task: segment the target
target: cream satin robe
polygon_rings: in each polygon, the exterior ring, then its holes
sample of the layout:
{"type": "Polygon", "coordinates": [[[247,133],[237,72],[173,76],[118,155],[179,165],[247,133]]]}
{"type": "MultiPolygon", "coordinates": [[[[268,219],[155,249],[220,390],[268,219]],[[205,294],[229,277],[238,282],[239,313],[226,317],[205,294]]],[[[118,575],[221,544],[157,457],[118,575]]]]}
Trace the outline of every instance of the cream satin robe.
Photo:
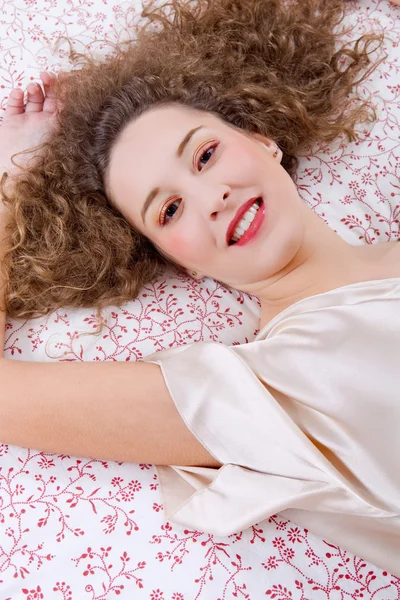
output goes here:
{"type": "Polygon", "coordinates": [[[215,343],[198,343],[156,353],[145,359],[160,365],[171,395],[185,423],[200,442],[223,465],[220,469],[182,466],[158,467],[166,519],[189,528],[224,536],[240,531],[278,512],[330,542],[350,551],[400,577],[400,277],[350,285],[302,300],[282,312],[266,326],[252,343],[231,347],[215,343]]]}

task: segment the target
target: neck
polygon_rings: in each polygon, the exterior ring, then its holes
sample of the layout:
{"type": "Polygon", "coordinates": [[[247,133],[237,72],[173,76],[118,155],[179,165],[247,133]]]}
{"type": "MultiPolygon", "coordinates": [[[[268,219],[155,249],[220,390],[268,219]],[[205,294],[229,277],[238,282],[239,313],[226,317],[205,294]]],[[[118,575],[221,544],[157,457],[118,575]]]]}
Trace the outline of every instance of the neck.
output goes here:
{"type": "Polygon", "coordinates": [[[363,247],[350,245],[341,238],[315,214],[310,209],[306,208],[307,212],[307,224],[302,242],[296,253],[285,267],[268,279],[251,286],[246,286],[246,292],[256,295],[261,301],[261,320],[260,327],[262,328],[274,317],[286,308],[305,298],[356,282],[372,278],[373,265],[366,261],[366,255],[363,247]]]}

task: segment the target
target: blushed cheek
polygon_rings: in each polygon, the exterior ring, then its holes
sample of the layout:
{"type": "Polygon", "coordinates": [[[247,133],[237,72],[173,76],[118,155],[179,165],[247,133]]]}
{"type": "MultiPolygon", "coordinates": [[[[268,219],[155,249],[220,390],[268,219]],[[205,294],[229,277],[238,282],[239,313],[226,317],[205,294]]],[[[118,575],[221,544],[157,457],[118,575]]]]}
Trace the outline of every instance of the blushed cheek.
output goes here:
{"type": "Polygon", "coordinates": [[[194,237],[181,232],[177,233],[171,233],[169,236],[168,243],[165,248],[166,251],[175,261],[183,266],[198,260],[200,257],[198,252],[202,250],[194,243],[194,237]]]}

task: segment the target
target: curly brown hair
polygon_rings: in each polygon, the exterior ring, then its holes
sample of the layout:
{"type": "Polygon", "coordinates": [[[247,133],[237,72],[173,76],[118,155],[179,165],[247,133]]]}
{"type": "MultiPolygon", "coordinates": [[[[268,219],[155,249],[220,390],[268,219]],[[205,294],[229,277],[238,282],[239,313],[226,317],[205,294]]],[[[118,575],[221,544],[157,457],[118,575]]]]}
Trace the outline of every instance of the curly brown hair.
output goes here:
{"type": "Polygon", "coordinates": [[[44,315],[61,307],[96,307],[100,316],[102,307],[122,304],[136,297],[144,284],[152,280],[167,263],[150,242],[125,220],[106,195],[105,183],[111,150],[126,125],[153,106],[176,103],[211,112],[247,132],[258,132],[276,141],[283,152],[282,166],[292,175],[296,167],[296,155],[314,142],[332,140],[343,133],[353,140],[355,123],[376,118],[372,105],[354,94],[355,86],[366,78],[374,67],[370,55],[382,42],[382,34],[368,34],[350,43],[341,42],[344,0],[196,0],[172,0],[160,7],[151,2],[143,12],[144,24],[134,40],[119,45],[111,58],[95,58],[70,51],[76,69],[56,83],[57,102],[62,107],[57,116],[57,128],[41,149],[41,158],[35,166],[21,171],[10,193],[2,185],[4,200],[12,214],[9,230],[9,248],[2,262],[6,280],[6,312],[12,318],[32,318],[44,315]]]}

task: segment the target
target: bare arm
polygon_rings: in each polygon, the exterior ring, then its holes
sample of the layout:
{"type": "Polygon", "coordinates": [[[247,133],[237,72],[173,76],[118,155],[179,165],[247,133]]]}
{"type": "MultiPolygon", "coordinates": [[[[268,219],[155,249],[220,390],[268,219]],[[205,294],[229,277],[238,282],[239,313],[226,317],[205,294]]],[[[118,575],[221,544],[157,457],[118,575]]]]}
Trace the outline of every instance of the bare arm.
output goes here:
{"type": "Polygon", "coordinates": [[[111,460],[164,465],[220,466],[189,431],[178,412],[168,392],[159,366],[151,363],[119,363],[115,362],[93,363],[34,363],[2,359],[0,363],[0,441],[15,445],[38,449],[43,451],[111,460]]]}
{"type": "MultiPolygon", "coordinates": [[[[209,454],[185,425],[167,389],[160,367],[151,363],[122,363],[114,362],[92,363],[40,363],[16,361],[4,358],[5,328],[6,315],[0,311],[0,441],[24,447],[34,448],[44,451],[111,460],[164,465],[184,465],[217,467],[221,465],[209,454]]],[[[0,199],[0,255],[3,251],[3,236],[8,214],[0,199]]],[[[12,113],[20,117],[24,111],[23,98],[21,107],[16,98],[12,113]]],[[[4,298],[3,283],[0,275],[0,303],[4,298]]],[[[8,146],[1,137],[0,150],[8,146]]],[[[26,121],[23,130],[24,136],[27,130],[26,121]]],[[[42,95],[41,107],[43,112],[44,99],[42,95]]],[[[7,134],[8,128],[4,127],[3,135],[7,134]]]]}

